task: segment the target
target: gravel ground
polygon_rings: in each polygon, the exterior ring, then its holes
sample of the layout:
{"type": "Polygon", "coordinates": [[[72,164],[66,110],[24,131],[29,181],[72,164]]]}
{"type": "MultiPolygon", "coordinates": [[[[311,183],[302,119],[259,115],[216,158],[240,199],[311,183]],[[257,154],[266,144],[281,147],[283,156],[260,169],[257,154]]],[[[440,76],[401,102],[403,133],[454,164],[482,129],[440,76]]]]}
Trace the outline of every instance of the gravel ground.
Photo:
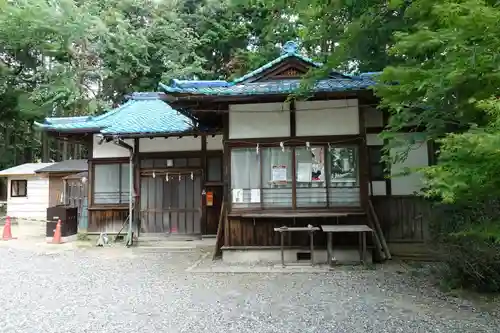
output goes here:
{"type": "Polygon", "coordinates": [[[392,270],[342,270],[335,272],[315,274],[207,274],[185,272],[200,257],[200,253],[147,253],[136,250],[116,249],[95,249],[64,251],[60,253],[42,254],[27,250],[0,247],[0,266],[2,270],[0,332],[73,332],[163,332],[167,333],[184,332],[250,332],[255,333],[282,332],[421,332],[425,333],[438,332],[500,332],[500,320],[492,314],[481,312],[465,301],[448,299],[423,283],[425,276],[398,274],[392,270]]]}

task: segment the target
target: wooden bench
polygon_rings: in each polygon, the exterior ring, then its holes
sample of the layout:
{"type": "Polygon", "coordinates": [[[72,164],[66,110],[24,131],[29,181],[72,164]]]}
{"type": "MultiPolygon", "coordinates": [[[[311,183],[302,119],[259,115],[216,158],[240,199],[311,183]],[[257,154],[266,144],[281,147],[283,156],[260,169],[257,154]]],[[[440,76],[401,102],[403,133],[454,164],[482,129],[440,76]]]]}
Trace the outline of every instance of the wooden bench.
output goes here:
{"type": "Polygon", "coordinates": [[[274,232],[280,232],[280,242],[281,260],[282,266],[285,267],[284,254],[284,237],[286,232],[303,232],[305,231],[309,233],[310,241],[311,261],[311,265],[314,266],[314,231],[320,231],[320,228],[311,226],[305,227],[289,227],[283,226],[278,228],[274,228],[274,232]]]}
{"type": "Polygon", "coordinates": [[[358,248],[360,256],[360,261],[363,265],[366,261],[365,259],[366,253],[366,232],[373,232],[373,229],[372,229],[366,225],[322,225],[321,228],[323,232],[327,233],[327,255],[328,264],[331,265],[333,257],[333,242],[332,238],[333,233],[347,233],[347,232],[359,234],[359,246],[358,248]]]}

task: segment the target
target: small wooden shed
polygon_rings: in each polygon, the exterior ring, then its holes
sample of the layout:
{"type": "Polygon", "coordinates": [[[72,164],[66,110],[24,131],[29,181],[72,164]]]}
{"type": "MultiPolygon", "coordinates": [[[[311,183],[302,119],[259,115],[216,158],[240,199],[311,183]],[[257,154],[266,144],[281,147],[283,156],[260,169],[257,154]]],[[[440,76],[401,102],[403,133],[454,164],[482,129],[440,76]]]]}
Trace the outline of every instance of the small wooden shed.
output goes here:
{"type": "Polygon", "coordinates": [[[49,179],[35,173],[38,170],[52,165],[55,163],[27,163],[0,171],[0,177],[7,177],[7,208],[6,215],[15,218],[24,218],[44,220],[46,215],[46,210],[49,206],[49,179]]]}
{"type": "MultiPolygon", "coordinates": [[[[52,164],[36,171],[36,173],[49,179],[49,205],[50,207],[58,205],[74,205],[73,199],[78,194],[74,191],[83,192],[83,185],[78,180],[78,184],[74,184],[73,182],[67,180],[68,176],[72,176],[83,172],[87,172],[88,167],[88,163],[86,159],[80,159],[76,160],[67,160],[52,164]]],[[[83,197],[80,193],[78,196],[83,197]]]]}

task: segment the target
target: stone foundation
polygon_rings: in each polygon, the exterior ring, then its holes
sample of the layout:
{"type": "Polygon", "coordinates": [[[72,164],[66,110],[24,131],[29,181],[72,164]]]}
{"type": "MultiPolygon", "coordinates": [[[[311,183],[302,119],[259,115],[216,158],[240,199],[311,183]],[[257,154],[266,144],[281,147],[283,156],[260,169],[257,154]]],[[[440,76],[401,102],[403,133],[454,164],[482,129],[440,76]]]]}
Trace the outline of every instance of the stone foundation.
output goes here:
{"type": "MultiPolygon", "coordinates": [[[[262,262],[280,264],[281,262],[281,252],[279,248],[271,247],[272,248],[258,247],[222,247],[222,259],[224,263],[233,264],[252,264],[262,262]]],[[[335,264],[358,264],[360,261],[360,256],[357,249],[334,249],[335,264]]],[[[290,265],[297,264],[309,263],[311,259],[298,260],[298,254],[310,254],[310,250],[300,249],[284,249],[284,257],[285,263],[290,265]]],[[[315,264],[327,264],[327,251],[319,249],[314,251],[314,260],[315,264]]],[[[367,251],[365,258],[366,263],[373,263],[371,251],[367,251]]]]}

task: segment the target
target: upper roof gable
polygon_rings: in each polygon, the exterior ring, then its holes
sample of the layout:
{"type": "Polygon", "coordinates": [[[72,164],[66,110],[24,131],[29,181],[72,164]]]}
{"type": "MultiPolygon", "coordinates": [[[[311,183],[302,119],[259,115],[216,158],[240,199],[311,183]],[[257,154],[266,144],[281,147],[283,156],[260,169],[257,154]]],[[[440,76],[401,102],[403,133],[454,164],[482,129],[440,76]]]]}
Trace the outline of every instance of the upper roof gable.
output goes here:
{"type": "Polygon", "coordinates": [[[289,41],[284,44],[281,55],[277,58],[254,70],[230,82],[234,84],[263,81],[274,79],[282,79],[297,78],[304,75],[311,68],[317,68],[322,66],[322,64],[300,54],[299,51],[299,45],[293,41],[289,41]]]}
{"type": "MultiPolygon", "coordinates": [[[[300,82],[304,75],[311,69],[323,67],[322,63],[313,60],[299,53],[299,47],[297,43],[290,41],[284,44],[280,56],[260,67],[242,76],[231,81],[191,80],[172,80],[169,85],[159,83],[159,89],[168,94],[230,96],[236,96],[264,94],[288,94],[296,92],[300,87],[300,82]]],[[[375,77],[380,73],[365,73],[358,75],[347,75],[333,70],[322,79],[318,79],[310,88],[310,92],[330,92],[353,91],[370,89],[375,83],[375,77]]]]}

